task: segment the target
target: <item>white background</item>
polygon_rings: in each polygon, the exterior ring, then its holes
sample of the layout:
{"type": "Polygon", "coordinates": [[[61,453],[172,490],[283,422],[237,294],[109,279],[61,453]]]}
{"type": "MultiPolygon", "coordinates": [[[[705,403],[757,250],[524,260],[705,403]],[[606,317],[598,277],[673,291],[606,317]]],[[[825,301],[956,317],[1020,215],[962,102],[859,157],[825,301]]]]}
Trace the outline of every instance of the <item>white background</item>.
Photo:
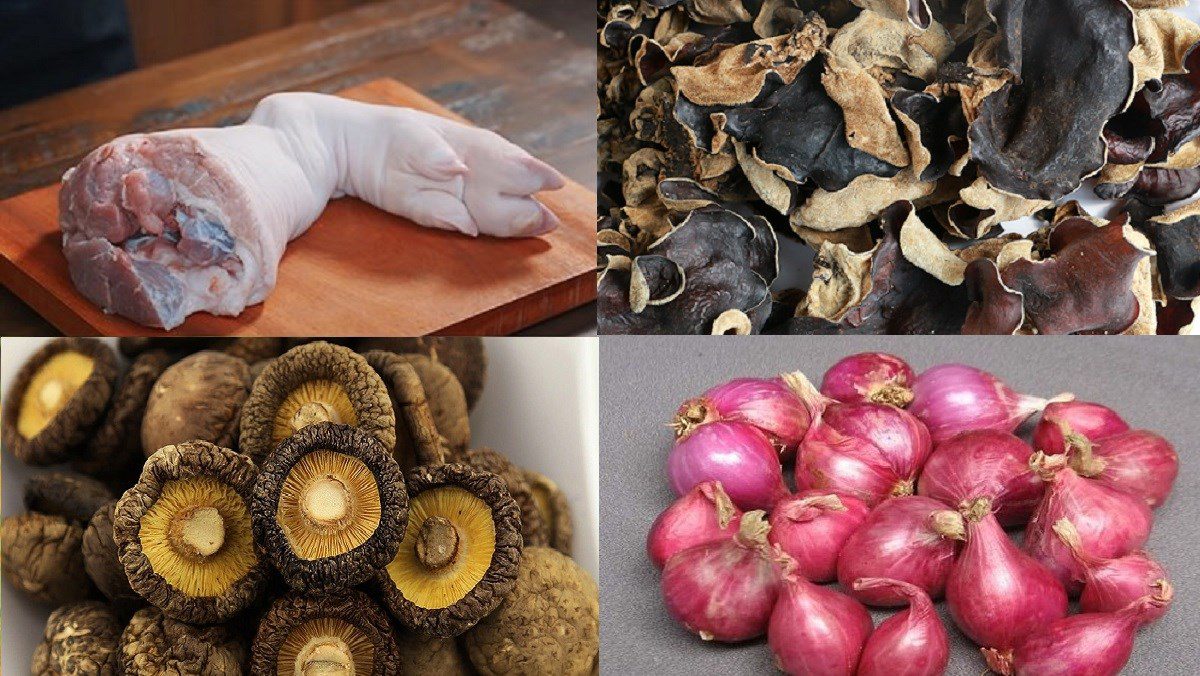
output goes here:
{"type": "MultiPolygon", "coordinates": [[[[489,360],[487,382],[471,418],[473,446],[490,446],[507,454],[514,462],[547,475],[566,493],[573,509],[575,527],[574,558],[596,578],[598,573],[598,352],[596,338],[484,338],[489,360]]],[[[3,675],[28,674],[31,655],[39,640],[50,608],[32,601],[5,581],[1,588],[3,675]]],[[[0,340],[0,395],[7,398],[9,385],[23,363],[47,338],[4,338],[0,340]]],[[[25,466],[4,451],[2,462],[2,515],[23,512],[22,484],[39,469],[25,466]]]]}

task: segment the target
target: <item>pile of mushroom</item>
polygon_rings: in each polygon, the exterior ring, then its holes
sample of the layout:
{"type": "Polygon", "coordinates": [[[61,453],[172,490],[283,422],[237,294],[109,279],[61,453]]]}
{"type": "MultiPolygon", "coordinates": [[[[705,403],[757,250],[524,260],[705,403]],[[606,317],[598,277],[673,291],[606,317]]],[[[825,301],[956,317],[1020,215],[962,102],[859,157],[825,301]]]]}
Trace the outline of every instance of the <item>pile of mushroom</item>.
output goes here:
{"type": "Polygon", "coordinates": [[[3,519],[3,575],[32,599],[55,606],[32,662],[38,674],[278,673],[433,674],[593,673],[598,663],[598,591],[592,578],[570,558],[571,516],[563,493],[544,475],[518,467],[496,450],[471,447],[468,412],[483,387],[487,361],[479,338],[307,341],[275,339],[121,341],[129,367],[121,377],[118,354],[97,339],[52,340],[24,365],[7,395],[2,424],[5,449],[32,466],[71,464],[75,472],[51,470],[35,475],[25,486],[25,512],[3,519]]]}
{"type": "Polygon", "coordinates": [[[1177,206],[1200,189],[1200,49],[1200,27],[1170,9],[1176,0],[1065,0],[1056,3],[991,0],[601,0],[598,25],[599,165],[598,185],[599,319],[601,333],[836,333],[1138,334],[1190,332],[1200,291],[1200,202],[1177,206]],[[780,289],[777,234],[806,244],[813,256],[812,280],[805,289],[780,289]],[[1087,214],[1073,198],[1081,187],[1116,203],[1106,216],[1087,214]],[[1040,226],[1026,236],[1003,224],[1030,217],[1040,226]]]}

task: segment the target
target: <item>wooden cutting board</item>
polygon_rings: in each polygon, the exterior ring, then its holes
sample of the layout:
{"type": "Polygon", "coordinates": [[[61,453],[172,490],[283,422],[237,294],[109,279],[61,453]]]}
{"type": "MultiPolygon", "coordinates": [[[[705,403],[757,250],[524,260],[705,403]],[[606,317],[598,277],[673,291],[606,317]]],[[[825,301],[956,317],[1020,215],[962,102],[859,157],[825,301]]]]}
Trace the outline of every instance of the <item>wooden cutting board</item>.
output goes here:
{"type": "MultiPolygon", "coordinates": [[[[106,315],[76,291],[70,280],[58,229],[57,185],[40,188],[0,202],[0,281],[67,335],[243,335],[282,336],[419,335],[431,333],[482,335],[506,335],[595,299],[594,193],[569,180],[565,188],[538,196],[562,220],[562,226],[549,235],[530,239],[473,238],[420,226],[349,197],[332,201],[315,224],[288,246],[280,266],[276,288],[264,303],[247,308],[239,317],[220,317],[198,312],[171,333],[145,327],[115,315],[106,315]]],[[[467,122],[418,92],[394,80],[382,78],[339,93],[353,100],[410,107],[467,122]]]]}

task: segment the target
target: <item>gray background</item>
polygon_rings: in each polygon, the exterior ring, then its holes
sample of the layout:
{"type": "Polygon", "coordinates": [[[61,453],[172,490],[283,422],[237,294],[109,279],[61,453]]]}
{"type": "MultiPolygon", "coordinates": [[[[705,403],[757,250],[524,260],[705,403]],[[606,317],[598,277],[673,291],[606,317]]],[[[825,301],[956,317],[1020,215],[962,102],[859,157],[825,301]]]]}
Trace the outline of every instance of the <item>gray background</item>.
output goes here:
{"type": "MultiPolygon", "coordinates": [[[[992,371],[1023,392],[1044,397],[1071,390],[1078,398],[1112,405],[1131,425],[1156,430],[1174,443],[1181,458],[1181,470],[1169,500],[1158,509],[1147,549],[1167,568],[1176,592],[1172,610],[1161,620],[1140,632],[1126,674],[1200,674],[1197,613],[1200,609],[1200,447],[1200,383],[1200,342],[1186,337],[1005,338],[927,337],[760,337],[737,339],[718,337],[609,337],[601,341],[601,612],[602,662],[605,673],[710,674],[773,673],[771,655],[764,639],[734,646],[703,642],[674,623],[663,608],[658,586],[659,574],[644,553],[644,538],[654,518],[674,499],[663,470],[672,439],[666,424],[679,402],[733,376],[766,376],[800,368],[818,385],[825,370],[843,356],[865,350],[884,350],[906,358],[918,372],[941,361],[960,361],[992,371]]],[[[951,660],[947,673],[979,676],[986,668],[974,645],[956,630],[941,602],[939,608],[951,639],[951,660]]],[[[876,624],[891,613],[873,612],[876,624]]]]}

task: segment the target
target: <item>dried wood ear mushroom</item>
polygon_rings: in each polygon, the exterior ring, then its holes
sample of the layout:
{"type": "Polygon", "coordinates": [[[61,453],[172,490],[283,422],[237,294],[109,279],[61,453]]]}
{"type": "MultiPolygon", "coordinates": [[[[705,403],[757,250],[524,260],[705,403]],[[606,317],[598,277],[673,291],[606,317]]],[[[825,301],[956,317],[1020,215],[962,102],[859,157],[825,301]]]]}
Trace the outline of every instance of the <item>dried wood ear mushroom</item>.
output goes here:
{"type": "Polygon", "coordinates": [[[465,458],[465,462],[479,469],[499,476],[505,483],[506,488],[520,509],[522,537],[525,546],[546,546],[549,542],[548,529],[542,518],[530,485],[527,481],[523,471],[502,454],[490,448],[480,448],[470,451],[465,458]]]}
{"type": "Polygon", "coordinates": [[[395,417],[385,384],[363,357],[347,348],[327,342],[314,342],[295,347],[273,360],[256,380],[243,411],[239,449],[257,462],[262,462],[279,443],[304,427],[321,422],[331,422],[355,427],[375,437],[389,450],[395,445],[395,417]]]}
{"type": "Polygon", "coordinates": [[[450,637],[461,634],[493,610],[513,587],[521,554],[520,511],[498,476],[462,464],[419,466],[407,475],[410,498],[408,526],[396,556],[376,578],[387,609],[406,627],[430,636],[450,637]]]}
{"type": "Polygon", "coordinates": [[[525,550],[515,587],[496,610],[466,634],[465,644],[473,666],[484,676],[527,673],[589,674],[599,651],[599,608],[598,589],[594,580],[570,558],[550,548],[530,547],[525,550]]]}
{"type": "Polygon", "coordinates": [[[36,648],[32,659],[31,672],[38,676],[52,676],[72,674],[85,674],[97,676],[115,676],[121,673],[118,656],[121,623],[112,607],[98,601],[92,601],[62,606],[50,613],[44,632],[42,641],[36,648]]]}
{"type": "Polygon", "coordinates": [[[63,517],[75,523],[86,524],[94,513],[103,505],[113,500],[114,496],[104,484],[93,478],[59,471],[48,471],[34,475],[27,480],[24,489],[24,502],[28,511],[63,517]]]}
{"type": "Polygon", "coordinates": [[[383,380],[388,389],[395,413],[396,425],[396,442],[392,451],[403,470],[411,469],[416,463],[416,446],[412,440],[413,436],[403,411],[405,407],[426,405],[433,420],[436,431],[444,440],[452,457],[464,452],[470,445],[470,428],[466,401],[458,381],[449,369],[428,357],[418,354],[401,354],[380,350],[374,350],[362,354],[383,380]],[[417,378],[417,383],[405,383],[406,370],[410,368],[417,378]]]}
{"type": "Polygon", "coordinates": [[[117,374],[116,357],[112,349],[98,340],[87,338],[64,338],[51,341],[38,350],[20,369],[4,403],[1,437],[6,450],[27,464],[48,465],[67,461],[79,452],[88,435],[102,416],[112,393],[117,374]]]}
{"type": "Polygon", "coordinates": [[[154,384],[176,359],[172,354],[163,350],[151,350],[140,354],[133,360],[128,371],[123,378],[102,421],[88,443],[84,455],[73,462],[72,468],[109,482],[122,490],[135,483],[144,457],[140,451],[142,447],[141,430],[146,407],[154,384]]]}
{"type": "Polygon", "coordinates": [[[360,351],[382,350],[405,354],[413,353],[426,355],[449,368],[455,375],[463,389],[469,409],[472,409],[482,392],[486,381],[487,363],[486,352],[482,339],[478,337],[466,337],[448,336],[440,337],[431,336],[412,338],[364,338],[358,346],[360,351]]]}
{"type": "Polygon", "coordinates": [[[216,351],[203,351],[187,357],[169,367],[154,384],[147,402],[141,432],[143,453],[148,457],[165,446],[193,440],[207,441],[222,447],[232,447],[236,439],[242,407],[249,394],[251,383],[249,367],[243,360],[216,351]]]}
{"type": "Polygon", "coordinates": [[[194,623],[221,623],[252,604],[264,590],[268,571],[255,545],[250,506],[257,470],[247,457],[208,442],[194,441],[164,447],[146,461],[140,480],[117,502],[113,527],[120,559],[133,590],[172,618],[194,623]]]}
{"type": "Polygon", "coordinates": [[[118,548],[114,537],[113,524],[116,502],[113,500],[100,507],[91,518],[84,533],[81,546],[87,575],[120,615],[127,616],[146,603],[132,588],[119,557],[118,548]]]}
{"type": "Polygon", "coordinates": [[[342,674],[358,676],[389,676],[399,674],[400,656],[394,632],[387,616],[366,594],[353,590],[341,590],[322,595],[290,593],[276,600],[261,621],[252,646],[251,672],[255,674],[293,674],[300,676],[323,674],[342,674]]]}
{"type": "Polygon", "coordinates": [[[441,676],[471,676],[475,673],[457,638],[429,637],[416,632],[400,632],[396,640],[399,656],[399,673],[405,675],[437,674],[441,676]]]}
{"type": "Polygon", "coordinates": [[[310,592],[350,587],[366,581],[395,556],[406,524],[408,504],[404,478],[397,464],[377,438],[353,427],[326,422],[307,426],[281,443],[265,462],[254,490],[253,515],[255,534],[281,576],[292,587],[310,592]]]}
{"type": "Polygon", "coordinates": [[[31,512],[7,517],[0,528],[0,571],[11,584],[37,601],[55,605],[84,600],[94,593],[85,571],[81,545],[83,534],[83,525],[60,516],[31,512]]]}
{"type": "Polygon", "coordinates": [[[196,626],[167,617],[159,608],[147,607],[136,612],[120,636],[120,659],[123,676],[157,676],[161,674],[218,674],[236,676],[244,673],[248,655],[247,641],[229,625],[196,626]]]}
{"type": "Polygon", "coordinates": [[[532,490],[532,495],[542,521],[545,525],[549,538],[549,546],[568,556],[572,555],[573,529],[573,522],[569,503],[565,495],[555,483],[544,475],[532,470],[524,469],[524,475],[532,490]]]}

